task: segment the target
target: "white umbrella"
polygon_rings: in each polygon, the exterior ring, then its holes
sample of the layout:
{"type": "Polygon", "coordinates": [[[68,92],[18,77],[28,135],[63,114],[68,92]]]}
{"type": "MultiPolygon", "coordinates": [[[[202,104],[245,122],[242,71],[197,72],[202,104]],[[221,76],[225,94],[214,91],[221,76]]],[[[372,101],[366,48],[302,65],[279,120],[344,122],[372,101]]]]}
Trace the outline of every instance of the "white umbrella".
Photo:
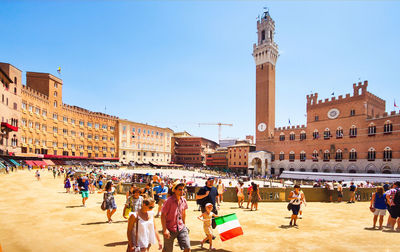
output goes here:
{"type": "Polygon", "coordinates": [[[292,185],[295,184],[291,181],[285,181],[284,184],[288,185],[292,185]]]}

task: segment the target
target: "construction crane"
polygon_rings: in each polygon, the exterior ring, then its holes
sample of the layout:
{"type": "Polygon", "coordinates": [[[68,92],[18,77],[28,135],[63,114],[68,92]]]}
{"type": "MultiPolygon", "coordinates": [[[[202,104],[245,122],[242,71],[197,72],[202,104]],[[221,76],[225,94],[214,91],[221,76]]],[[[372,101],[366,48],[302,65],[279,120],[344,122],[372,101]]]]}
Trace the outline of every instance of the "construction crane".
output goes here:
{"type": "Polygon", "coordinates": [[[220,143],[221,137],[221,126],[233,126],[233,124],[224,123],[220,123],[220,122],[218,123],[198,123],[199,127],[202,125],[217,125],[219,127],[218,132],[218,140],[220,143]]]}

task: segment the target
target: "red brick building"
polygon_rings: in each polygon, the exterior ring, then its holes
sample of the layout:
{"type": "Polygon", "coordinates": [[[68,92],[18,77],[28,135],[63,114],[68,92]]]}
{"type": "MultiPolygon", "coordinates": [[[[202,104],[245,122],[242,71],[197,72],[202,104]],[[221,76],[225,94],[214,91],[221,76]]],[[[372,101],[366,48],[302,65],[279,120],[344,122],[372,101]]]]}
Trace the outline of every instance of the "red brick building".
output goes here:
{"type": "Polygon", "coordinates": [[[207,154],[206,163],[206,164],[208,167],[219,168],[227,168],[228,166],[228,161],[227,156],[228,152],[228,148],[218,148],[215,152],[207,154]]]}
{"type": "Polygon", "coordinates": [[[249,173],[263,174],[278,174],[283,171],[341,172],[358,173],[400,173],[400,114],[395,112],[386,113],[385,101],[367,91],[368,82],[353,84],[353,93],[318,101],[318,93],[307,95],[307,125],[284,127],[275,128],[275,66],[277,58],[277,46],[274,42],[273,36],[275,28],[275,24],[267,11],[257,23],[258,35],[258,43],[253,45],[253,54],[256,64],[256,152],[249,155],[249,173]]]}
{"type": "Polygon", "coordinates": [[[190,166],[206,166],[206,153],[214,152],[219,145],[213,141],[205,138],[192,136],[179,136],[175,135],[172,140],[172,162],[176,164],[180,164],[190,166]]]}

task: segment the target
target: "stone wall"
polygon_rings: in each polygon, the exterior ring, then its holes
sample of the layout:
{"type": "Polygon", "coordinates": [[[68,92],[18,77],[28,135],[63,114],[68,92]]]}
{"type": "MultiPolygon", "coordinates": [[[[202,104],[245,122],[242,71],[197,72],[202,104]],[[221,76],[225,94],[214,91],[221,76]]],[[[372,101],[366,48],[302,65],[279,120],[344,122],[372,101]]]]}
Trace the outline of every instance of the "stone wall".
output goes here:
{"type": "MultiPolygon", "coordinates": [[[[288,201],[288,197],[293,188],[260,188],[260,192],[261,202],[283,202],[288,201]]],[[[329,198],[327,190],[323,188],[304,188],[303,191],[305,195],[307,202],[325,202],[329,201],[329,198]]],[[[356,193],[358,201],[370,201],[373,192],[375,192],[375,188],[359,188],[356,193]]],[[[232,187],[228,187],[223,195],[225,202],[237,202],[236,189],[232,187]]],[[[118,193],[122,194],[126,194],[130,187],[132,183],[120,183],[116,188],[118,193]]],[[[343,197],[342,201],[349,201],[349,189],[344,187],[343,192],[343,197]]],[[[144,188],[146,184],[142,183],[134,183],[136,187],[144,188]]],[[[333,201],[337,201],[337,191],[335,190],[333,194],[333,201]]],[[[194,195],[188,195],[188,200],[193,200],[195,199],[194,195]]],[[[247,188],[245,188],[245,203],[248,199],[247,192],[247,188]]],[[[195,189],[196,193],[200,188],[199,186],[195,189]]]]}

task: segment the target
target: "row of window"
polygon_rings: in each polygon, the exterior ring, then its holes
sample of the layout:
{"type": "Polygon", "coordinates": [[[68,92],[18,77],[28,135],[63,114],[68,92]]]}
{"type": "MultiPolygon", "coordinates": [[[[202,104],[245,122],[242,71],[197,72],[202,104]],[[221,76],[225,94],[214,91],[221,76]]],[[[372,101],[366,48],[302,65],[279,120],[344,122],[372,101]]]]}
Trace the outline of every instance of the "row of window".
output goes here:
{"type": "MultiPolygon", "coordinates": [[[[392,157],[392,150],[390,147],[386,147],[382,153],[382,157],[383,161],[391,161],[392,157]]],[[[376,158],[376,151],[375,149],[371,147],[368,151],[367,157],[368,161],[374,161],[376,158]]],[[[356,161],[357,159],[357,151],[353,148],[349,153],[348,157],[349,161],[356,161]]],[[[343,153],[340,149],[336,151],[334,158],[337,161],[342,161],[343,159],[343,153]]],[[[323,161],[327,161],[331,160],[331,153],[327,149],[323,154],[323,161]]],[[[314,161],[318,161],[319,159],[319,155],[317,150],[314,150],[312,154],[312,160],[314,161]]],[[[301,161],[305,161],[306,159],[306,154],[303,150],[299,156],[299,160],[301,161]]],[[[289,161],[294,161],[295,159],[295,154],[293,151],[289,153],[289,161]]],[[[284,152],[280,152],[279,155],[279,159],[280,161],[285,160],[285,156],[284,152]]],[[[275,155],[273,153],[272,155],[272,161],[276,160],[275,159],[275,155]]]]}
{"type": "MultiPolygon", "coordinates": [[[[132,129],[132,137],[134,138],[137,131],[137,134],[139,134],[141,133],[145,135],[147,131],[147,133],[148,137],[151,133],[151,135],[154,135],[162,137],[164,136],[164,134],[163,132],[153,131],[154,130],[150,131],[148,128],[147,130],[143,128],[144,129],[139,128],[136,130],[133,126],[132,129]]],[[[124,125],[122,127],[123,135],[124,133],[126,137],[127,126],[125,125],[124,125]]],[[[167,133],[167,137],[170,137],[170,135],[171,134],[167,133]]]]}
{"type": "MultiPolygon", "coordinates": [[[[95,146],[94,147],[89,145],[88,146],[63,143],[62,146],[64,148],[68,148],[69,145],[72,149],[75,149],[76,147],[83,150],[86,147],[87,150],[99,150],[100,147],[103,151],[107,151],[108,148],[104,146],[103,147],[95,146]]],[[[24,144],[33,144],[38,145],[42,144],[42,146],[46,146],[46,140],[33,139],[31,138],[21,137],[21,142],[24,144]]],[[[58,146],[58,142],[52,142],[52,146],[57,148],[58,146]]],[[[115,151],[115,149],[114,147],[110,147],[110,151],[115,151]]]]}
{"type": "MultiPolygon", "coordinates": [[[[230,160],[229,165],[232,165],[232,164],[233,163],[234,166],[235,164],[236,166],[236,162],[233,162],[231,162],[230,160]]],[[[247,162],[243,162],[243,165],[246,166],[247,164],[247,162]]],[[[242,163],[240,162],[238,162],[238,165],[242,165],[242,163]]]]}
{"type": "MultiPolygon", "coordinates": [[[[33,105],[29,105],[28,107],[28,111],[32,112],[33,114],[33,109],[34,110],[35,114],[39,115],[42,114],[42,116],[47,117],[47,112],[45,109],[41,110],[40,108],[36,107],[34,108],[33,105]]],[[[67,116],[63,116],[62,118],[63,122],[67,123],[69,122],[73,125],[75,125],[76,121],[75,119],[66,117],[67,116]]],[[[112,131],[116,130],[114,126],[109,126],[105,124],[102,124],[101,127],[102,129],[107,130],[108,128],[112,131]]],[[[58,120],[59,118],[58,114],[57,113],[53,113],[53,117],[51,117],[55,120],[58,120]]],[[[27,104],[23,102],[22,105],[22,109],[27,111],[27,104]]],[[[95,129],[99,129],[100,128],[100,124],[98,123],[94,123],[94,127],[95,129]]],[[[84,125],[85,127],[85,123],[83,120],[79,120],[79,125],[83,127],[84,125]]],[[[91,128],[93,127],[93,123],[88,121],[86,126],[91,128]]]]}
{"type": "MultiPolygon", "coordinates": [[[[137,144],[137,148],[140,149],[140,148],[144,149],[157,150],[163,150],[163,146],[154,145],[146,144],[137,144]]],[[[127,147],[127,146],[126,142],[122,142],[122,147],[127,147]]],[[[131,147],[134,148],[136,147],[136,144],[132,143],[134,144],[131,144],[131,147]]]]}
{"type": "MultiPolygon", "coordinates": [[[[390,122],[388,122],[384,124],[383,129],[383,133],[386,134],[391,134],[393,131],[393,124],[390,122]]],[[[373,136],[373,135],[377,134],[376,127],[376,126],[372,124],[368,128],[368,136],[373,136]]],[[[356,137],[357,135],[357,127],[353,125],[349,130],[349,137],[356,137]]],[[[343,133],[343,129],[342,127],[338,127],[336,131],[336,138],[338,139],[343,138],[344,134],[343,133]]],[[[324,139],[329,139],[332,137],[331,132],[327,127],[324,132],[324,139]]],[[[319,132],[316,128],[312,134],[313,138],[314,139],[319,139],[320,137],[319,132]]],[[[294,132],[289,133],[289,140],[293,141],[297,138],[294,132]]],[[[306,138],[306,133],[307,132],[303,131],[300,134],[300,140],[305,140],[306,138]]],[[[285,141],[285,134],[282,132],[279,137],[280,142],[281,141],[285,141]]]]}
{"type": "MultiPolygon", "coordinates": [[[[247,155],[245,153],[243,157],[245,159],[247,159],[247,155]]],[[[242,156],[240,155],[238,155],[239,160],[242,156]]],[[[232,158],[232,154],[230,154],[230,160],[232,158]]],[[[233,157],[236,158],[236,154],[234,154],[233,157]]]]}
{"type": "MultiPolygon", "coordinates": [[[[147,152],[137,152],[137,156],[146,156],[147,154],[147,152]]],[[[150,154],[152,154],[149,156],[155,157],[155,156],[159,157],[159,155],[160,157],[160,153],[155,153],[151,152],[150,154]]],[[[122,151],[122,155],[124,156],[127,155],[128,151],[122,151]]],[[[135,155],[136,152],[132,151],[130,153],[131,155],[135,155]]],[[[164,156],[168,157],[171,155],[169,154],[167,154],[164,156]]],[[[161,154],[162,157],[163,155],[164,154],[161,154]]]]}

